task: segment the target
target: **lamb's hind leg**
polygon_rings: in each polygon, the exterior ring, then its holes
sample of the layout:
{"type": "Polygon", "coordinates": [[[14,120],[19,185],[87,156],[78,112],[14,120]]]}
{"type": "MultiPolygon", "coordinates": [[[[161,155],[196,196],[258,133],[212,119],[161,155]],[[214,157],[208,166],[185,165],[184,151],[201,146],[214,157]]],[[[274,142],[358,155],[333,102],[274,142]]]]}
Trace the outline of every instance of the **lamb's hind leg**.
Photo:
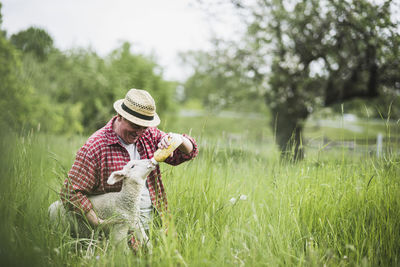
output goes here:
{"type": "Polygon", "coordinates": [[[59,200],[60,201],[56,201],[51,204],[48,209],[48,213],[50,221],[53,225],[57,223],[57,225],[60,221],[65,220],[66,214],[66,213],[61,201],[59,200]]]}
{"type": "Polygon", "coordinates": [[[73,237],[81,237],[90,238],[92,233],[91,227],[86,223],[84,219],[79,217],[71,211],[66,211],[61,201],[59,200],[54,202],[50,205],[48,209],[49,219],[51,223],[51,227],[55,229],[62,229],[62,231],[69,228],[70,231],[73,237]]]}
{"type": "Polygon", "coordinates": [[[49,206],[48,211],[49,218],[51,227],[54,229],[62,229],[63,232],[65,228],[66,230],[71,223],[70,213],[66,211],[61,201],[62,200],[59,200],[54,202],[49,206]]]}

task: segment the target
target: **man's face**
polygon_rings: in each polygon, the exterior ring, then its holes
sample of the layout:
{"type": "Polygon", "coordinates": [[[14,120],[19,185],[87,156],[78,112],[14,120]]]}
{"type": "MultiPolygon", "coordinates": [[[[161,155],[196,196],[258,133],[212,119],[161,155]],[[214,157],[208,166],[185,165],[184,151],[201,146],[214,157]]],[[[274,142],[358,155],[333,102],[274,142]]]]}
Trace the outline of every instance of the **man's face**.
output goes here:
{"type": "Polygon", "coordinates": [[[117,118],[118,122],[118,124],[115,130],[118,135],[123,139],[125,143],[130,144],[135,143],[140,136],[144,133],[147,128],[147,127],[140,126],[133,123],[120,116],[120,117],[117,118]]]}

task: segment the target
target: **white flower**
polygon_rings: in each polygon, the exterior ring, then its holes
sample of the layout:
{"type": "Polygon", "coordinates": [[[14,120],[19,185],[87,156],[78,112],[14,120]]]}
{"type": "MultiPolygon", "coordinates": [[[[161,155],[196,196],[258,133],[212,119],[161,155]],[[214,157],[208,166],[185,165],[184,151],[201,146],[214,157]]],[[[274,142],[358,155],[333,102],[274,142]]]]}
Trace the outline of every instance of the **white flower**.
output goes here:
{"type": "Polygon", "coordinates": [[[232,197],[229,201],[232,203],[230,204],[235,204],[236,202],[240,200],[244,201],[247,200],[247,196],[245,195],[241,195],[240,194],[239,199],[237,199],[234,197],[232,197]]]}
{"type": "Polygon", "coordinates": [[[60,250],[58,248],[54,248],[53,251],[57,254],[55,255],[59,255],[60,254],[60,250]]]}

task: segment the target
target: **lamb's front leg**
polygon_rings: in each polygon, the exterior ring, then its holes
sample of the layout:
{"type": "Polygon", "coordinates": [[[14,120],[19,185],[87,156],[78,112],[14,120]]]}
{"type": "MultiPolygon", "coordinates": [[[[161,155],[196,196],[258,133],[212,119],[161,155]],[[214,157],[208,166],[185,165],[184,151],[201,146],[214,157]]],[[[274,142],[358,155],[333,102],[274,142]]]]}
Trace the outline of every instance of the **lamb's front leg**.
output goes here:
{"type": "Polygon", "coordinates": [[[142,224],[138,221],[135,222],[130,225],[132,225],[131,229],[130,229],[134,236],[136,241],[140,243],[138,244],[142,247],[147,249],[147,253],[151,254],[152,252],[152,246],[150,242],[149,238],[142,224]]]}
{"type": "Polygon", "coordinates": [[[129,251],[128,239],[129,233],[129,227],[127,224],[123,223],[119,224],[117,224],[111,229],[110,236],[111,243],[118,249],[120,249],[126,253],[130,252],[129,251]]]}

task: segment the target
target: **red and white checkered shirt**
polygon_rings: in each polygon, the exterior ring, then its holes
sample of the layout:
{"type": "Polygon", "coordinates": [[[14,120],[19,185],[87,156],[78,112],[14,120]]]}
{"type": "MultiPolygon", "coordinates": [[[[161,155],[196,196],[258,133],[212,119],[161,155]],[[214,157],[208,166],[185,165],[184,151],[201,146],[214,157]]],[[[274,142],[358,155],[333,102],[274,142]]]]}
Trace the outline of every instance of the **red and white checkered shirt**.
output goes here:
{"type": "MultiPolygon", "coordinates": [[[[126,149],[122,146],[118,137],[112,128],[113,123],[117,117],[115,116],[108,122],[106,126],[95,132],[79,150],[76,155],[76,158],[61,190],[61,198],[67,208],[86,212],[92,209],[92,205],[87,196],[90,195],[103,194],[109,192],[117,192],[121,190],[122,186],[122,181],[112,185],[107,184],[107,180],[110,174],[115,171],[120,170],[129,162],[130,157],[126,149]]],[[[147,183],[153,207],[160,212],[167,210],[167,199],[162,181],[159,165],[155,170],[151,172],[147,178],[147,183]]],[[[153,153],[157,150],[157,145],[166,133],[156,128],[148,128],[135,144],[140,155],[141,159],[149,159],[153,157],[153,153]]],[[[193,144],[193,150],[190,154],[186,154],[178,150],[174,152],[173,156],[166,159],[165,162],[171,165],[177,165],[193,158],[198,154],[197,144],[193,138],[184,134],[193,144]]]]}

